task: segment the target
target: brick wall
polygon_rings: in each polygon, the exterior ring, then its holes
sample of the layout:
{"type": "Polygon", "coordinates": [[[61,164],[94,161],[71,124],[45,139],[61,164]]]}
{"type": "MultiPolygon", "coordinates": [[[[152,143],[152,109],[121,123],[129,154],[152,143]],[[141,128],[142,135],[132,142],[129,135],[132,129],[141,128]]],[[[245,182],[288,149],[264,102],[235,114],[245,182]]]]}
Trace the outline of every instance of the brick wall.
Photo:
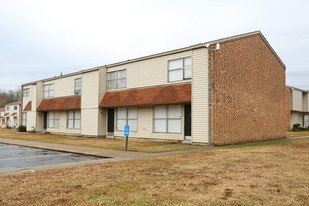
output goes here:
{"type": "Polygon", "coordinates": [[[211,136],[212,144],[226,144],[282,138],[285,136],[287,119],[287,109],[285,82],[285,69],[269,48],[260,35],[257,34],[220,43],[220,50],[212,51],[209,52],[209,63],[210,67],[209,71],[211,83],[211,107],[210,111],[211,127],[211,136]]]}

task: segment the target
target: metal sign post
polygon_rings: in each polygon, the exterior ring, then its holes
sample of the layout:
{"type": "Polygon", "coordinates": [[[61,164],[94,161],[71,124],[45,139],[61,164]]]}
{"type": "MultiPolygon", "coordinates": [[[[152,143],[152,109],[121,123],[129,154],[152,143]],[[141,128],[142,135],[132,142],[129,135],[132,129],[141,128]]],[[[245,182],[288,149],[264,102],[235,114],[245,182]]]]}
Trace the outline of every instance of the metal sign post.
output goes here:
{"type": "Polygon", "coordinates": [[[124,135],[126,138],[126,151],[128,148],[128,142],[129,130],[130,126],[129,125],[125,125],[124,131],[124,135]]]}

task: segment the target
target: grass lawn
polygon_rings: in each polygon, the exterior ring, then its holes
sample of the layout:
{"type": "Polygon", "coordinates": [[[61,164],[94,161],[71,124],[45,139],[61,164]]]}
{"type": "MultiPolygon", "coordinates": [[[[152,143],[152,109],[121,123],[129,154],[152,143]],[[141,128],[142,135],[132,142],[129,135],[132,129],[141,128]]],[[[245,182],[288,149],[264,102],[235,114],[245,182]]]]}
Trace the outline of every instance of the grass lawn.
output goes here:
{"type": "Polygon", "coordinates": [[[287,141],[276,144],[271,144],[264,146],[228,149],[220,149],[211,151],[162,157],[102,164],[71,168],[44,171],[21,175],[0,177],[1,188],[0,193],[0,205],[115,205],[309,205],[309,139],[287,141]]]}
{"type": "Polygon", "coordinates": [[[287,132],[286,135],[286,137],[296,137],[305,136],[309,136],[309,131],[304,131],[294,132],[290,131],[292,132],[287,132]]]}
{"type": "MultiPolygon", "coordinates": [[[[31,133],[16,133],[12,130],[0,129],[0,137],[4,138],[24,140],[42,142],[73,145],[92,147],[112,149],[121,150],[125,150],[125,139],[116,139],[94,138],[80,138],[71,136],[63,135],[31,133]]],[[[129,138],[129,145],[128,149],[131,151],[147,152],[151,153],[171,151],[190,149],[194,149],[200,147],[200,146],[191,145],[187,145],[179,143],[163,142],[152,141],[140,140],[134,140],[129,138]]]]}

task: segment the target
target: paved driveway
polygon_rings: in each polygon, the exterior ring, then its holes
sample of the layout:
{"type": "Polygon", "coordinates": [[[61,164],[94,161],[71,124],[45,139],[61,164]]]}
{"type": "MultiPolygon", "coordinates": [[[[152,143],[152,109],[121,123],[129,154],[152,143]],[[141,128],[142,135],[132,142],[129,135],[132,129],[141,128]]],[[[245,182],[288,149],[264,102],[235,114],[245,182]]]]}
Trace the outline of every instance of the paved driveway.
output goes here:
{"type": "Polygon", "coordinates": [[[98,157],[86,156],[71,153],[54,151],[43,149],[34,148],[14,145],[4,144],[0,144],[0,170],[4,170],[20,168],[39,166],[46,165],[58,164],[85,161],[103,159],[98,157]]]}

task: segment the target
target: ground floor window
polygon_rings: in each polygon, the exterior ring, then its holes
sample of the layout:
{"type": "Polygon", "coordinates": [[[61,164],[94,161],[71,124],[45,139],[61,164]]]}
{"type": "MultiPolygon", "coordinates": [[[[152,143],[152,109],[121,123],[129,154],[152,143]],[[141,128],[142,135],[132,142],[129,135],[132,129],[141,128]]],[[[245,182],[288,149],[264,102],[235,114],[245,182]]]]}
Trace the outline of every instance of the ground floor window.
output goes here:
{"type": "Polygon", "coordinates": [[[81,113],[81,111],[79,110],[71,110],[73,111],[68,111],[68,121],[67,126],[68,124],[67,128],[72,129],[80,129],[81,113]]]}
{"type": "Polygon", "coordinates": [[[181,105],[164,105],[162,106],[155,106],[154,109],[154,132],[169,133],[181,133],[181,105]]]}
{"type": "Polygon", "coordinates": [[[52,111],[48,112],[48,127],[51,128],[59,128],[59,111],[52,111]]]}
{"type": "Polygon", "coordinates": [[[129,125],[130,127],[130,131],[137,131],[137,107],[124,107],[120,108],[117,108],[117,120],[116,129],[119,131],[123,131],[125,125],[129,125]]]}
{"type": "Polygon", "coordinates": [[[22,114],[22,125],[25,126],[27,125],[27,114],[28,113],[24,112],[22,114]]]}

